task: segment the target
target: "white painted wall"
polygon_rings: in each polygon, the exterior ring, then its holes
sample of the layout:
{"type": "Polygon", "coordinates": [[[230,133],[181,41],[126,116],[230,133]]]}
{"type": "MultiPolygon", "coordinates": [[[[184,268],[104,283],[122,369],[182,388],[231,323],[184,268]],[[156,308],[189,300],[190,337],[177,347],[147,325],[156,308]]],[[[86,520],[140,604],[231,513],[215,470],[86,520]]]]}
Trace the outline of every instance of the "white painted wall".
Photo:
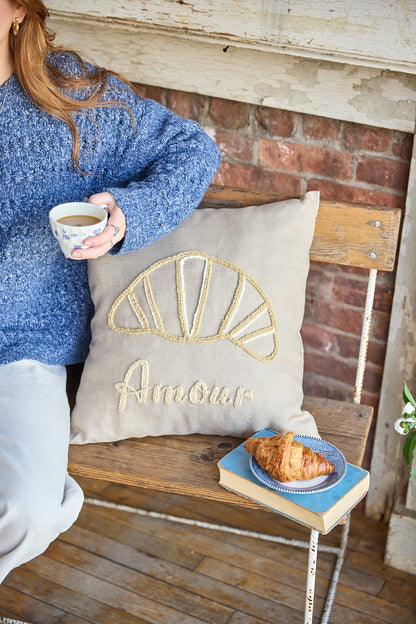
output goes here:
{"type": "Polygon", "coordinates": [[[362,0],[227,0],[190,0],[183,2],[172,0],[70,0],[49,0],[48,5],[51,12],[50,26],[58,33],[58,42],[79,50],[97,63],[124,74],[131,80],[157,86],[350,121],[409,132],[414,132],[416,112],[416,1],[362,0]]]}
{"type": "Polygon", "coordinates": [[[416,3],[411,0],[326,0],[189,0],[185,2],[174,0],[73,0],[69,3],[62,0],[50,0],[47,5],[55,13],[80,16],[96,20],[113,21],[131,25],[142,30],[163,32],[182,37],[195,37],[199,39],[249,46],[308,57],[315,57],[344,62],[360,63],[396,70],[416,73],[416,54],[415,37],[416,3]]]}

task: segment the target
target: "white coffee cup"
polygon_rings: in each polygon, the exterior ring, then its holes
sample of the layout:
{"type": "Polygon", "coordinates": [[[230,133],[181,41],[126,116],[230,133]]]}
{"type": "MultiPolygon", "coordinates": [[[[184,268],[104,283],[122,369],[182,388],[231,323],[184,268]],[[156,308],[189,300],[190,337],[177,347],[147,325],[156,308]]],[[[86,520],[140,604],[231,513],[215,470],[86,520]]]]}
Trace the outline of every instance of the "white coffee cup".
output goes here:
{"type": "Polygon", "coordinates": [[[107,207],[105,204],[99,205],[83,202],[70,202],[55,206],[49,213],[49,220],[53,233],[66,257],[74,259],[71,254],[74,249],[84,249],[88,247],[83,241],[89,237],[96,235],[102,232],[106,226],[108,215],[107,207]]]}

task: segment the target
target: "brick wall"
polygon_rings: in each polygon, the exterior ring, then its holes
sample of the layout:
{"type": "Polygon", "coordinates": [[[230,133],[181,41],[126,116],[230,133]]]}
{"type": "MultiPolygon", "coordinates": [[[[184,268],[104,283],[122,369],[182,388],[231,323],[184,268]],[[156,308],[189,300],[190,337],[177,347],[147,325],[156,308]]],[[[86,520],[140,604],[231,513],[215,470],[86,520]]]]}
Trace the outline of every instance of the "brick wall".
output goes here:
{"type": "MultiPolygon", "coordinates": [[[[322,198],[333,199],[404,208],[413,136],[409,134],[281,110],[139,85],[140,93],[159,101],[180,115],[197,120],[219,145],[223,156],[221,167],[213,182],[221,184],[267,190],[297,196],[308,190],[320,190],[322,198]]],[[[354,270],[329,264],[312,263],[307,288],[304,327],[305,365],[304,388],[306,393],[351,401],[354,389],[355,365],[359,343],[363,304],[365,299],[367,271],[354,270]]],[[[377,408],[384,361],[395,274],[379,273],[362,401],[377,408]]],[[[368,467],[372,446],[372,433],[369,440],[366,462],[368,467]]]]}

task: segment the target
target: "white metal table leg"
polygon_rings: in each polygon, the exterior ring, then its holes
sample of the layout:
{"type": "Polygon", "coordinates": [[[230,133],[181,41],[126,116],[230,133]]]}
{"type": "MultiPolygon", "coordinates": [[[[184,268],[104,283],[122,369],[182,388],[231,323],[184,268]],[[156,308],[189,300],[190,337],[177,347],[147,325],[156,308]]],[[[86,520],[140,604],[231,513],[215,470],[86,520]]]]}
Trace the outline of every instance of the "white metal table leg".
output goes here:
{"type": "Polygon", "coordinates": [[[306,596],[305,607],[304,624],[312,624],[314,603],[317,558],[318,546],[319,532],[313,529],[312,528],[310,536],[307,581],[306,596]]]}
{"type": "Polygon", "coordinates": [[[328,592],[321,620],[321,624],[327,624],[329,619],[333,603],[340,574],[344,559],[345,552],[347,547],[350,523],[350,516],[349,513],[342,531],[341,541],[335,567],[328,592]]]}

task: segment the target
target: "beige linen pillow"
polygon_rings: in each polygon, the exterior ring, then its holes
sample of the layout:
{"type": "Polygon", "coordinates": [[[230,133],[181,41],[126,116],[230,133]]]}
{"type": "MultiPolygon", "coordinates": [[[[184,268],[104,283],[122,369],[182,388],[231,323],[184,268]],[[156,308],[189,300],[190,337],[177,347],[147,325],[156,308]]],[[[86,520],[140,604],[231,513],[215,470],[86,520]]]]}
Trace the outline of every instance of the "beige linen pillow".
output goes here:
{"type": "Polygon", "coordinates": [[[92,339],[72,417],[72,443],[111,441],[134,437],[197,433],[244,436],[266,427],[308,435],[318,435],[312,415],[302,410],[303,347],[300,334],[304,310],[305,288],[309,265],[309,253],[319,201],[319,192],[309,192],[302,198],[243,208],[198,209],[174,231],[144,249],[116,257],[108,255],[89,263],[90,288],[96,311],[92,323],[92,339]]]}

